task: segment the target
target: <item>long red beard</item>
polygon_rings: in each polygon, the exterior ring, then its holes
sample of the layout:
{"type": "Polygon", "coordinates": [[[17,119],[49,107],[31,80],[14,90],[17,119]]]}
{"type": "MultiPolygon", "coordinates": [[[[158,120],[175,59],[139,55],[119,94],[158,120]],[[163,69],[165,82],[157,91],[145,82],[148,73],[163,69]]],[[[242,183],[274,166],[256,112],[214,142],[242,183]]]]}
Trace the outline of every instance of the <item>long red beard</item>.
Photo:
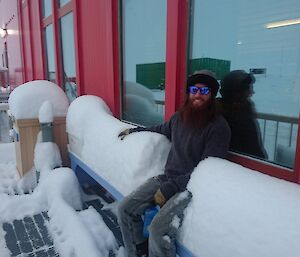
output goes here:
{"type": "Polygon", "coordinates": [[[184,124],[192,128],[198,128],[205,127],[210,121],[214,115],[213,105],[213,101],[211,100],[204,105],[199,108],[195,108],[190,100],[190,99],[187,98],[184,104],[180,110],[179,109],[180,116],[184,124]]]}

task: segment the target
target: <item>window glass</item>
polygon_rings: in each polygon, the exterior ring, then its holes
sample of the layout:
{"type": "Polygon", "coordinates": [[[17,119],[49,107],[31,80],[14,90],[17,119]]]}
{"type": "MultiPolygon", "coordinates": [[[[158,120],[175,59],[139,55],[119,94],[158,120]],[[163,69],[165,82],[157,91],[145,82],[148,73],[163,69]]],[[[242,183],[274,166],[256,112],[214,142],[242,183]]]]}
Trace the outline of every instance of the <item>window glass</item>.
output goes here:
{"type": "Polygon", "coordinates": [[[69,0],[59,0],[59,7],[62,7],[63,6],[69,2],[71,1],[69,0]]]}
{"type": "Polygon", "coordinates": [[[201,69],[213,70],[221,83],[221,92],[218,96],[217,102],[229,124],[232,131],[231,150],[240,153],[288,167],[293,168],[294,164],[298,127],[298,122],[300,102],[300,19],[300,1],[296,0],[279,1],[281,0],[266,1],[252,0],[254,1],[238,0],[225,1],[221,0],[192,0],[191,17],[190,47],[189,74],[201,69]]]}
{"type": "Polygon", "coordinates": [[[52,81],[52,82],[56,83],[56,72],[55,63],[54,46],[53,29],[53,25],[51,24],[45,28],[45,45],[46,57],[47,63],[46,61],[47,67],[46,72],[47,72],[46,76],[48,80],[52,81]]]}
{"type": "Polygon", "coordinates": [[[43,11],[43,18],[45,18],[51,15],[52,13],[52,0],[44,0],[42,1],[43,11]]]}
{"type": "Polygon", "coordinates": [[[73,17],[73,13],[71,12],[60,19],[61,32],[62,66],[62,72],[64,87],[66,93],[70,101],[73,101],[77,96],[76,83],[76,79],[75,56],[74,36],[73,17]]]}
{"type": "Polygon", "coordinates": [[[166,0],[122,0],[123,18],[122,24],[123,28],[123,94],[122,92],[123,107],[122,111],[123,119],[139,124],[147,126],[162,123],[164,114],[165,90],[165,66],[166,44],[166,0]]]}

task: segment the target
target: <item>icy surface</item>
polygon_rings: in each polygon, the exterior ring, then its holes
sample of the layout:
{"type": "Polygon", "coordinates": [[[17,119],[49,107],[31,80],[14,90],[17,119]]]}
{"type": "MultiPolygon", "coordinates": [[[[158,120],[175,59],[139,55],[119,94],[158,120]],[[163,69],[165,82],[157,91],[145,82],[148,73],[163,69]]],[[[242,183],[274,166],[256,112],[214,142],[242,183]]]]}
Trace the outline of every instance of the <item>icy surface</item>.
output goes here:
{"type": "Polygon", "coordinates": [[[28,82],[17,87],[10,95],[9,100],[9,104],[10,110],[13,115],[16,119],[38,118],[40,108],[45,101],[50,101],[53,107],[53,116],[58,117],[66,116],[67,111],[68,107],[68,100],[65,94],[61,88],[55,84],[49,81],[43,80],[36,80],[34,81],[28,82]]]}

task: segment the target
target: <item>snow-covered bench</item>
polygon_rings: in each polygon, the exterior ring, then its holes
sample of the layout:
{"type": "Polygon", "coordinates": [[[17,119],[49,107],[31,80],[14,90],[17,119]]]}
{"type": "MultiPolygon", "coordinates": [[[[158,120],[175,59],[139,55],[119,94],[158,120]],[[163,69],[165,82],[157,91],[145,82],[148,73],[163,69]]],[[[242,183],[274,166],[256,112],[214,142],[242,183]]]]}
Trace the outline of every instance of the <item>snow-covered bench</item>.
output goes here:
{"type": "MultiPolygon", "coordinates": [[[[300,186],[253,171],[228,161],[215,158],[209,158],[198,165],[192,175],[187,188],[194,194],[192,200],[186,210],[184,221],[179,231],[177,248],[179,256],[198,257],[220,257],[280,257],[284,256],[295,257],[299,256],[300,248],[298,241],[300,237],[300,186]]],[[[107,106],[100,98],[93,96],[83,96],[76,99],[70,106],[67,117],[67,131],[69,135],[71,165],[82,183],[89,182],[90,177],[100,184],[113,195],[116,200],[120,200],[148,178],[163,172],[163,168],[166,160],[170,144],[166,138],[156,133],[143,132],[131,134],[122,141],[117,138],[118,133],[129,125],[122,122],[112,116],[107,106]]]]}
{"type": "MultiPolygon", "coordinates": [[[[82,96],[74,101],[70,106],[67,117],[67,131],[69,135],[69,154],[71,162],[71,168],[74,170],[81,184],[87,183],[91,184],[95,181],[103,187],[118,201],[122,200],[126,194],[128,194],[147,179],[151,177],[162,173],[170,146],[169,141],[164,137],[160,135],[152,133],[137,133],[121,141],[117,136],[122,129],[132,126],[124,123],[113,117],[105,103],[100,98],[93,96],[82,96]]],[[[182,245],[177,242],[177,251],[180,256],[193,257],[193,255],[182,245]]]]}

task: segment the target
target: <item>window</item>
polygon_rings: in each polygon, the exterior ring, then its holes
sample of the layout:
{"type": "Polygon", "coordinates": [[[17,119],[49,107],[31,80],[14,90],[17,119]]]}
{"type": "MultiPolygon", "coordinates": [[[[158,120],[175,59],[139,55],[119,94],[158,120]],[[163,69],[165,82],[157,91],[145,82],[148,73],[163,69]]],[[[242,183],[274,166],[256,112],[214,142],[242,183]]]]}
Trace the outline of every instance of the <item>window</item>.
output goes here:
{"type": "Polygon", "coordinates": [[[300,48],[300,26],[299,22],[300,2],[295,0],[264,2],[256,0],[251,1],[193,0],[192,4],[189,59],[189,75],[200,69],[208,69],[215,72],[218,80],[222,83],[221,92],[218,96],[217,102],[221,108],[232,130],[231,151],[236,152],[293,169],[294,165],[298,128],[298,122],[300,102],[300,60],[299,56],[300,48]]]}
{"type": "Polygon", "coordinates": [[[53,29],[53,25],[51,24],[45,28],[45,47],[47,64],[46,67],[46,77],[48,80],[53,82],[56,83],[56,70],[55,65],[54,46],[53,29]]]}
{"type": "Polygon", "coordinates": [[[43,0],[42,6],[44,7],[42,8],[43,14],[43,18],[45,18],[51,15],[52,15],[52,1],[50,0],[43,0]]]}
{"type": "Polygon", "coordinates": [[[75,57],[74,35],[73,22],[73,13],[71,12],[64,16],[60,20],[61,32],[62,66],[62,82],[64,86],[64,89],[68,97],[70,102],[74,100],[77,96],[76,83],[75,57]]]}
{"type": "Polygon", "coordinates": [[[72,0],[59,0],[59,7],[61,7],[65,5],[66,4],[72,0]]]}
{"type": "Polygon", "coordinates": [[[41,1],[43,13],[43,19],[42,23],[44,28],[44,43],[46,74],[46,78],[62,87],[71,103],[77,96],[75,57],[74,27],[73,23],[72,1],[68,0],[52,1],[44,0],[41,1]],[[52,13],[52,3],[55,5],[53,9],[55,14],[52,13]]]}
{"type": "Polygon", "coordinates": [[[166,0],[122,0],[122,22],[123,36],[122,40],[123,52],[123,82],[122,105],[122,118],[131,122],[147,126],[162,123],[164,115],[165,89],[165,66],[166,44],[166,0]]]}

